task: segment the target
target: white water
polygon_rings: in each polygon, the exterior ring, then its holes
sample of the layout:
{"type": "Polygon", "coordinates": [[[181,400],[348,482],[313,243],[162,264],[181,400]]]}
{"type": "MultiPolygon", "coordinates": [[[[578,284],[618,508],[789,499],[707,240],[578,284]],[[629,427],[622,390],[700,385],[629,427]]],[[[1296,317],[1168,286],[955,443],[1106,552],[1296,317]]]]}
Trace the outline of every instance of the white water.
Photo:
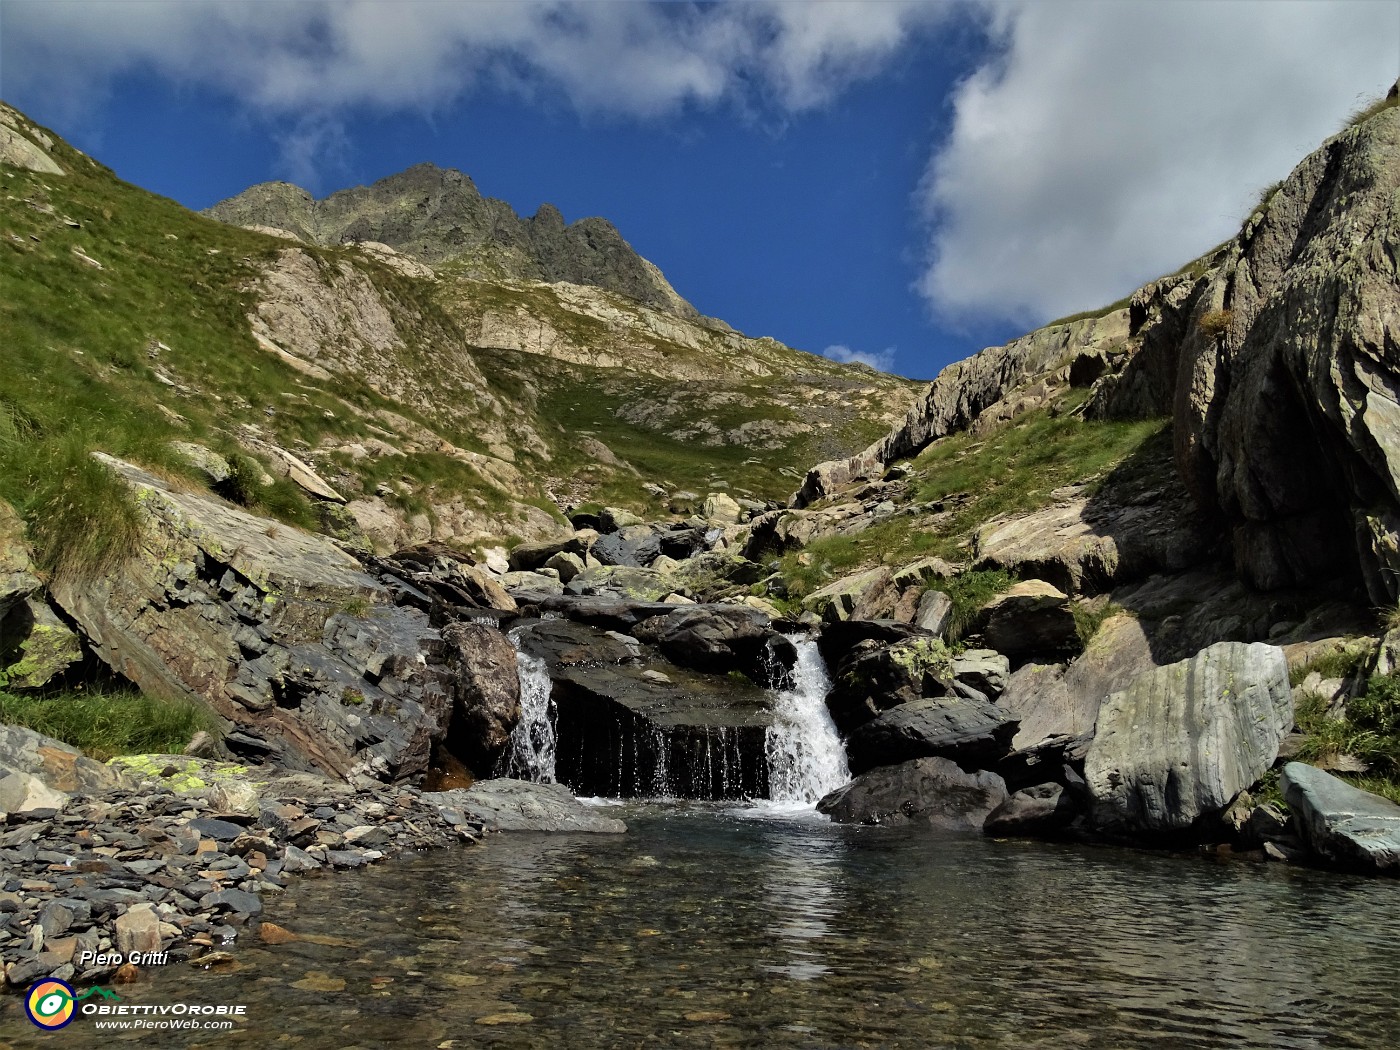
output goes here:
{"type": "Polygon", "coordinates": [[[552,683],[544,660],[526,653],[520,649],[518,639],[513,632],[509,636],[517,651],[522,711],[520,721],[511,733],[509,750],[501,761],[500,775],[542,783],[555,783],[555,762],[557,743],[554,705],[551,698],[552,683]]]}
{"type": "Polygon", "coordinates": [[[789,635],[798,652],[793,688],[779,692],[774,708],[775,724],[766,732],[766,747],[769,770],[769,799],[775,803],[812,805],[826,794],[850,780],[844,747],[824,702],[832,684],[815,641],[789,635]]]}

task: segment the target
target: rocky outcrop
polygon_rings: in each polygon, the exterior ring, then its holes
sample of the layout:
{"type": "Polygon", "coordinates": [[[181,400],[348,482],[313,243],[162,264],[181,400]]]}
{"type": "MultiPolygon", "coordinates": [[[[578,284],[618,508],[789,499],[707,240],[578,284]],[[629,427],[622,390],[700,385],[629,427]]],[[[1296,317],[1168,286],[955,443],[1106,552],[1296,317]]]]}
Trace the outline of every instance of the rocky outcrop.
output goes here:
{"type": "Polygon", "coordinates": [[[1318,858],[1332,865],[1371,874],[1400,874],[1400,805],[1355,787],[1315,767],[1292,761],[1285,766],[1280,778],[1280,784],[1294,821],[1304,840],[1318,858]]]}
{"type": "Polygon", "coordinates": [[[626,833],[627,827],[623,821],[606,816],[606,811],[580,803],[563,785],[534,783],[507,779],[478,781],[471,788],[424,794],[424,800],[447,810],[458,810],[469,819],[495,831],[626,833]]]}
{"type": "Polygon", "coordinates": [[[43,174],[62,176],[66,173],[50,154],[53,144],[52,139],[30,123],[21,114],[0,102],[0,163],[43,174]]]}
{"type": "Polygon", "coordinates": [[[441,631],[445,663],[453,672],[452,701],[453,707],[448,734],[443,741],[448,750],[475,771],[484,774],[494,769],[509,744],[511,734],[521,719],[520,687],[515,649],[500,631],[482,624],[457,622],[446,625],[441,631]]]}
{"type": "Polygon", "coordinates": [[[451,717],[455,672],[444,663],[441,639],[423,611],[389,604],[390,592],[330,541],[255,516],[207,496],[177,490],[147,472],[113,459],[104,461],[132,486],[145,523],[144,548],[119,571],[100,579],[59,580],[54,597],[103,662],[150,694],[190,696],[207,704],[221,719],[223,745],[236,754],[336,776],[400,780],[425,772],[432,746],[444,739],[451,717]]]}
{"type": "Polygon", "coordinates": [[[544,661],[553,682],[552,698],[557,710],[556,731],[562,745],[556,757],[556,777],[579,794],[589,796],[675,795],[692,798],[767,797],[766,728],[773,723],[771,693],[736,677],[703,674],[670,662],[652,647],[624,634],[579,622],[557,619],[521,624],[514,631],[523,652],[544,661]]]}
{"type": "Polygon", "coordinates": [[[589,217],[567,225],[557,209],[545,203],[532,218],[519,218],[505,201],[482,197],[470,177],[458,171],[420,164],[368,186],[344,190],[318,201],[307,191],[286,183],[259,184],[207,210],[212,217],[238,225],[258,224],[286,230],[311,243],[328,245],[375,241],[433,264],[458,260],[485,276],[594,285],[683,317],[693,318],[699,314],[674,291],[656,267],[638,255],[607,220],[589,217]]]}
{"type": "Polygon", "coordinates": [[[1241,792],[1256,782],[1276,761],[1280,741],[1293,722],[1287,663],[1282,650],[1272,645],[1225,642],[1210,647],[1188,660],[1145,672],[1124,689],[1107,697],[1099,710],[1096,733],[1085,759],[1085,776],[1094,801],[1093,820],[1105,832],[1127,836],[1188,833],[1200,820],[1220,813],[1241,792]]]}
{"type": "Polygon", "coordinates": [[[757,610],[741,606],[702,605],[684,608],[644,620],[631,631],[634,637],[654,645],[669,658],[680,665],[710,672],[740,671],[759,684],[770,686],[780,681],[795,662],[795,651],[791,642],[773,630],[768,616],[757,610]]]}
{"type": "Polygon", "coordinates": [[[931,757],[879,768],[864,774],[821,799],[816,808],[838,823],[894,825],[917,824],[948,831],[973,831],[981,829],[987,816],[1006,800],[1007,792],[1001,778],[990,772],[966,773],[950,759],[931,757]]]}
{"type": "Polygon", "coordinates": [[[904,423],[854,457],[820,464],[809,471],[792,504],[803,508],[857,479],[876,476],[892,461],[914,455],[936,439],[968,428],[984,411],[991,409],[1030,378],[1052,371],[1084,349],[1106,347],[1122,342],[1128,335],[1127,310],[1116,310],[1105,315],[1042,328],[1002,346],[991,347],[943,369],[923,397],[910,411],[904,423]]]}
{"type": "Polygon", "coordinates": [[[1332,138],[1304,160],[1245,224],[1195,304],[1191,329],[1181,344],[1175,399],[1175,439],[1182,475],[1201,505],[1215,511],[1229,531],[1236,564],[1244,579],[1261,588],[1318,583],[1346,574],[1359,575],[1377,604],[1393,604],[1400,589],[1400,374],[1395,360],[1400,294],[1395,261],[1400,244],[1400,107],[1391,107],[1332,138]]]}
{"type": "Polygon", "coordinates": [[[1017,727],[1017,720],[988,701],[949,696],[911,701],[889,709],[856,729],[845,741],[851,772],[859,774],[877,766],[893,765],[924,756],[954,757],[962,766],[986,767],[1007,752],[1017,727]]]}

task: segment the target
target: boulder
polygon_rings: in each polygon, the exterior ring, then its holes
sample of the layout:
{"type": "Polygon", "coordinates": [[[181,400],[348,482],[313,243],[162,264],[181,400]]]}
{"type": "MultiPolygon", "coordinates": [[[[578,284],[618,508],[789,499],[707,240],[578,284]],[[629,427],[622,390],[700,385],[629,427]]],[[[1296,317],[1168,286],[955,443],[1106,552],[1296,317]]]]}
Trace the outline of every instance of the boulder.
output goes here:
{"type": "Polygon", "coordinates": [[[612,797],[667,794],[695,798],[767,797],[767,728],[773,724],[772,694],[740,676],[703,674],[669,661],[654,648],[631,637],[580,622],[553,618],[523,625],[514,632],[523,652],[542,661],[551,680],[557,738],[556,778],[581,795],[612,797]]]}
{"type": "Polygon", "coordinates": [[[937,557],[928,557],[904,566],[893,573],[892,578],[895,585],[902,590],[927,584],[938,580],[954,578],[962,572],[962,568],[937,557]]]}
{"type": "Polygon", "coordinates": [[[807,595],[802,601],[803,609],[818,615],[828,622],[852,619],[878,619],[883,612],[888,612],[898,599],[898,592],[892,582],[892,574],[888,568],[879,567],[837,580],[807,595]]]}
{"type": "Polygon", "coordinates": [[[772,629],[769,616],[759,610],[740,605],[697,605],[643,620],[631,632],[636,638],[656,646],[671,660],[684,666],[717,673],[740,670],[756,681],[769,686],[796,662],[793,645],[772,629]]]}
{"type": "Polygon", "coordinates": [[[730,525],[738,523],[743,513],[738,503],[728,495],[721,493],[711,493],[705,500],[702,506],[701,515],[706,521],[719,525],[730,525]]]}
{"type": "Polygon", "coordinates": [[[660,535],[652,527],[644,525],[629,525],[601,537],[590,547],[590,555],[603,565],[636,568],[650,566],[662,553],[660,535]]]}
{"type": "Polygon", "coordinates": [[[839,731],[846,735],[881,712],[924,697],[948,695],[952,690],[952,658],[942,641],[933,637],[915,635],[889,645],[874,637],[857,643],[836,666],[833,689],[827,698],[827,706],[839,731]]]}
{"type": "Polygon", "coordinates": [[[97,656],[147,693],[200,700],[218,716],[224,747],[251,760],[342,778],[360,776],[392,781],[425,773],[432,748],[447,730],[451,673],[441,664],[439,635],[421,610],[391,604],[391,593],[330,540],[249,513],[207,495],[179,490],[144,470],[99,454],[98,458],[134,489],[145,526],[143,548],[117,571],[98,578],[58,580],[52,589],[56,603],[77,623],[97,656]]]}
{"type": "Polygon", "coordinates": [[[993,599],[979,611],[976,620],[988,645],[998,651],[1011,655],[1074,651],[1082,648],[1068,595],[1043,580],[1024,580],[993,599]]]}
{"type": "Polygon", "coordinates": [[[981,649],[968,649],[952,657],[950,667],[954,681],[969,686],[988,698],[995,701],[1006,689],[1011,674],[1009,661],[1007,657],[993,650],[981,649]]]}
{"type": "Polygon", "coordinates": [[[1047,783],[1019,790],[1010,796],[987,817],[983,829],[987,835],[1013,837],[1051,837],[1067,828],[1079,814],[1079,808],[1070,794],[1059,783],[1047,783]]]}
{"type": "Polygon", "coordinates": [[[506,636],[496,629],[482,624],[457,622],[442,628],[446,665],[456,672],[452,692],[452,714],[444,743],[450,752],[464,761],[474,772],[485,774],[493,770],[508,746],[511,734],[521,718],[521,696],[516,651],[506,636]]]}
{"type": "Polygon", "coordinates": [[[876,769],[860,776],[819,800],[816,809],[838,823],[895,825],[904,824],[924,824],[940,830],[957,831],[979,831],[989,814],[1005,801],[1007,793],[1001,778],[990,772],[966,773],[954,762],[946,758],[928,757],[876,769]]]}
{"type": "Polygon", "coordinates": [[[853,773],[860,773],[877,766],[892,765],[923,756],[955,757],[963,766],[979,766],[992,762],[1006,753],[1017,726],[1016,720],[989,702],[949,696],[912,701],[893,707],[857,728],[845,741],[850,767],[853,773]]]}
{"type": "Polygon", "coordinates": [[[82,661],[84,656],[81,642],[76,633],[56,615],[48,604],[33,598],[28,598],[11,609],[0,624],[0,652],[8,653],[9,665],[3,668],[3,678],[7,688],[18,691],[40,689],[62,676],[82,661]]]}
{"type": "Polygon", "coordinates": [[[588,550],[585,538],[576,534],[556,539],[539,542],[521,544],[511,549],[508,555],[509,569],[516,572],[532,571],[541,567],[551,558],[560,553],[569,553],[583,556],[588,550]]]}
{"type": "Polygon", "coordinates": [[[132,953],[160,952],[161,948],[160,920],[150,902],[142,902],[131,905],[115,922],[115,948],[128,958],[132,953]]]}
{"type": "Polygon", "coordinates": [[[471,788],[425,793],[422,799],[442,810],[458,810],[468,818],[481,823],[489,830],[502,831],[624,833],[628,830],[624,822],[606,815],[606,811],[581,803],[564,785],[535,783],[506,779],[477,781],[471,788]]]}
{"type": "Polygon", "coordinates": [[[1316,856],[1333,865],[1370,874],[1400,874],[1400,805],[1356,787],[1319,769],[1298,762],[1285,765],[1280,781],[1284,796],[1301,836],[1316,856]]]}
{"type": "Polygon", "coordinates": [[[934,590],[927,590],[920,596],[918,606],[912,622],[915,627],[941,637],[945,637],[952,617],[953,605],[951,598],[945,592],[934,590]]]}
{"type": "Polygon", "coordinates": [[[1281,648],[1264,644],[1225,642],[1209,647],[1188,660],[1147,671],[1122,690],[1107,697],[1100,708],[1096,734],[1085,758],[1085,776],[1094,801],[1093,821],[1103,831],[1127,836],[1187,833],[1203,818],[1217,815],[1270,768],[1277,757],[1280,742],[1292,723],[1292,703],[1286,659],[1281,648]]]}
{"type": "MultiPolygon", "coordinates": [[[[85,756],[76,748],[23,727],[0,725],[0,778],[18,774],[22,779],[11,785],[10,791],[19,791],[29,777],[50,791],[65,794],[98,794],[114,789],[123,783],[118,771],[85,756]]],[[[0,809],[20,810],[0,802],[0,809]]]]}
{"type": "Polygon", "coordinates": [[[560,582],[567,584],[586,569],[584,560],[580,555],[570,552],[562,551],[552,556],[544,563],[544,567],[555,570],[558,574],[560,582]]]}

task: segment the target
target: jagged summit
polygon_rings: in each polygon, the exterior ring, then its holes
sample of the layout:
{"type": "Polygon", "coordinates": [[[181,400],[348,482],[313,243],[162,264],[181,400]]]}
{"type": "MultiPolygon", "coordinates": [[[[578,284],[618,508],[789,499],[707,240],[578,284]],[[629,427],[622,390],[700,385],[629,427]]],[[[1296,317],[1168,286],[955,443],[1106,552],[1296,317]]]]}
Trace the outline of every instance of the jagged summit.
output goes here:
{"type": "Polygon", "coordinates": [[[262,183],[208,209],[206,214],[234,225],[264,225],[286,230],[312,243],[326,245],[365,241],[378,241],[432,264],[457,263],[468,276],[563,282],[596,286],[687,319],[699,318],[698,312],[672,288],[658,268],[637,253],[608,220],[591,216],[567,225],[557,207],[543,203],[532,218],[519,217],[507,202],[482,196],[468,174],[422,162],[370,185],[341,190],[319,201],[306,190],[285,182],[262,183]]]}

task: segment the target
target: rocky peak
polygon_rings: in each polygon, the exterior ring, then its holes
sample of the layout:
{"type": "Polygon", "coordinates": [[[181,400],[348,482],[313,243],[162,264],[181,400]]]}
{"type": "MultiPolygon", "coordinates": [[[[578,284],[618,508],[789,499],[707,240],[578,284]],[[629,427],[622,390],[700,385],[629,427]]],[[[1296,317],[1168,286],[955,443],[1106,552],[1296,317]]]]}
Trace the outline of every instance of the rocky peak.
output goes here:
{"type": "Polygon", "coordinates": [[[282,182],[259,184],[207,210],[209,216],[235,225],[273,227],[286,230],[311,243],[327,245],[369,241],[380,242],[432,264],[454,263],[472,277],[563,282],[599,287],[686,319],[698,318],[698,312],[673,289],[656,266],[639,256],[610,222],[594,216],[568,224],[556,206],[543,203],[532,218],[519,217],[507,202],[483,196],[466,173],[422,162],[370,185],[341,190],[319,201],[304,189],[282,182]]]}

